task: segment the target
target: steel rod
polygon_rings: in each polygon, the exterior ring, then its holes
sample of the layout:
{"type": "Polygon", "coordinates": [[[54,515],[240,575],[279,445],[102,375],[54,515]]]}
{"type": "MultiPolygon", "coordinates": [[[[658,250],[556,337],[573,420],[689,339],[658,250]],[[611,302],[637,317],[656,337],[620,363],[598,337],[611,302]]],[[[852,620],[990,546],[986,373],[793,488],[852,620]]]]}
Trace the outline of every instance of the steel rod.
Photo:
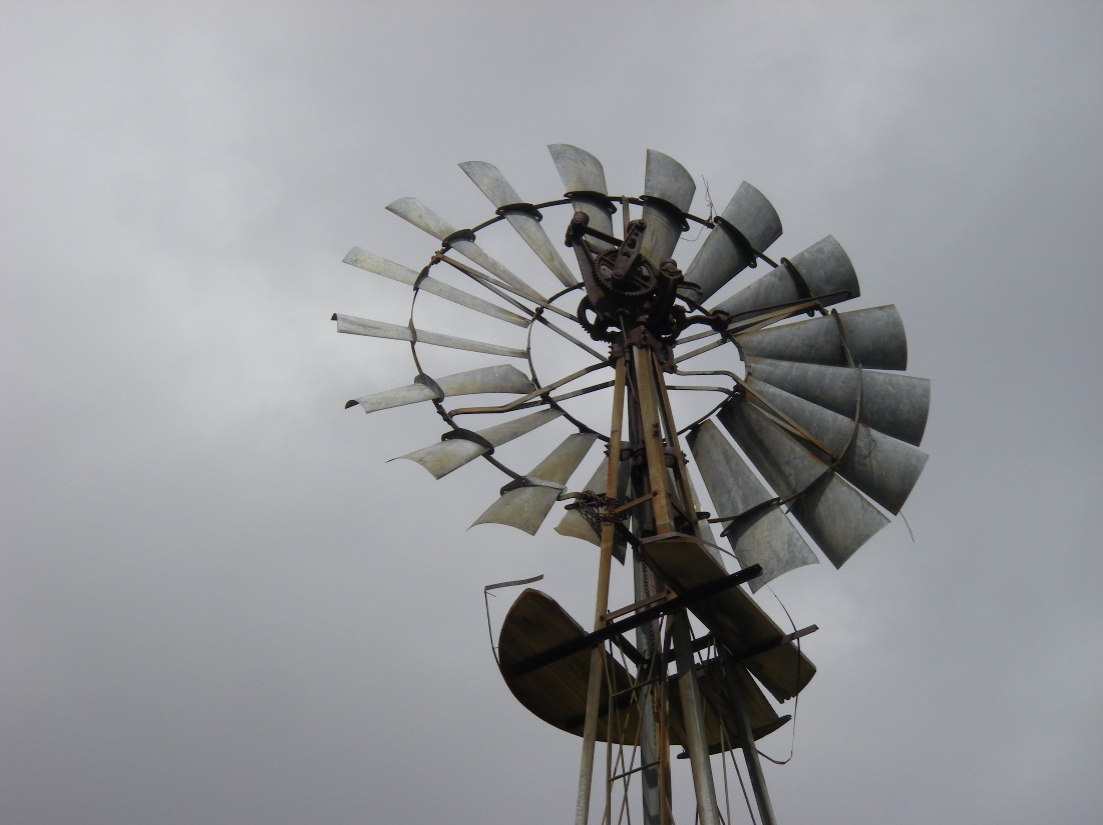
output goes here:
{"type": "MultiPolygon", "coordinates": [[[[592,788],[594,756],[603,673],[603,646],[598,644],[591,652],[586,712],[583,733],[583,740],[575,818],[576,825],[587,825],[592,788]]],[[[626,375],[626,359],[622,356],[616,360],[609,447],[609,467],[606,494],[614,498],[616,494],[623,418],[626,375]]],[[[605,615],[608,611],[608,596],[612,554],[615,535],[612,521],[603,524],[599,563],[594,625],[595,633],[605,626],[605,615]]]]}
{"type": "Polygon", "coordinates": [[[736,668],[743,668],[740,664],[736,663],[724,648],[720,645],[720,655],[724,664],[728,685],[745,760],[759,812],[761,825],[777,825],[766,785],[747,710],[742,698],[736,676],[736,668]]]}
{"type": "Polygon", "coordinates": [[[715,792],[704,722],[703,707],[693,657],[688,615],[683,612],[671,617],[674,652],[677,665],[679,690],[686,732],[686,749],[689,756],[700,825],[720,825],[721,819],[715,792]]]}

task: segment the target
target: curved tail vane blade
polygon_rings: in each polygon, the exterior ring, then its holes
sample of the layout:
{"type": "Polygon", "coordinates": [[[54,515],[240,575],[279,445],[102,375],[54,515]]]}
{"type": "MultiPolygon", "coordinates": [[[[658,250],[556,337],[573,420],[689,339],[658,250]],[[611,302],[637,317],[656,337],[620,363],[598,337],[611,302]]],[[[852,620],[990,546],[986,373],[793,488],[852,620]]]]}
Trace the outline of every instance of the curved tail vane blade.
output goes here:
{"type": "Polygon", "coordinates": [[[585,457],[597,437],[595,433],[577,433],[569,436],[527,475],[518,482],[507,485],[501,497],[476,520],[473,524],[496,523],[512,526],[534,535],[551,510],[570,477],[585,457]]]}
{"type": "Polygon", "coordinates": [[[685,273],[686,280],[696,286],[697,290],[684,289],[694,300],[703,303],[746,268],[756,264],[756,254],[764,251],[783,234],[781,221],[770,202],[752,185],[743,181],[717,221],[718,226],[711,231],[685,273]]]}
{"type": "Polygon", "coordinates": [[[404,341],[415,341],[415,334],[417,342],[444,347],[519,358],[527,358],[527,351],[423,330],[415,330],[408,326],[398,325],[335,313],[331,320],[337,321],[337,332],[404,341]]]}
{"type": "Polygon", "coordinates": [[[871,369],[904,370],[907,365],[907,346],[903,323],[894,305],[857,310],[786,324],[736,336],[736,341],[746,357],[762,358],[843,367],[851,366],[846,357],[848,349],[855,366],[871,369]]]}
{"type": "Polygon", "coordinates": [[[736,321],[742,316],[761,314],[763,310],[791,305],[812,297],[827,307],[859,296],[860,292],[857,276],[848,256],[834,237],[829,235],[793,257],[789,263],[777,267],[715,307],[713,311],[729,313],[736,321]]]}
{"type": "Polygon", "coordinates": [[[399,457],[416,462],[429,471],[435,478],[439,479],[496,447],[513,440],[561,416],[561,412],[554,410],[542,410],[517,419],[493,426],[475,433],[479,440],[463,436],[465,431],[449,431],[440,442],[399,457]]]}
{"type": "Polygon", "coordinates": [[[441,241],[451,238],[449,245],[459,253],[532,300],[543,302],[543,296],[504,266],[486,253],[473,241],[455,237],[457,230],[414,197],[405,197],[390,204],[385,208],[441,241]]]}
{"type": "Polygon", "coordinates": [[[860,397],[859,421],[880,432],[914,445],[921,443],[927,420],[930,402],[930,380],[922,378],[855,368],[827,366],[749,357],[746,361],[750,376],[832,411],[852,418],[860,397]]]}
{"type": "Polygon", "coordinates": [[[762,506],[775,498],[763,485],[712,421],[705,421],[698,430],[689,436],[689,443],[718,517],[741,516],[723,524],[727,539],[741,566],[762,565],[763,575],[750,581],[752,592],[783,574],[804,565],[818,563],[818,559],[778,505],[762,506]]]}
{"type": "Polygon", "coordinates": [[[836,471],[876,502],[894,514],[898,513],[912,490],[928,458],[927,454],[912,445],[876,431],[863,424],[857,424],[851,419],[752,378],[747,378],[747,387],[768,405],[768,411],[776,411],[789,418],[832,452],[827,461],[840,457],[836,471]]]}
{"type": "Polygon", "coordinates": [[[719,410],[718,419],[773,488],[783,498],[799,494],[789,504],[790,512],[834,565],[839,567],[872,536],[888,523],[888,519],[857,490],[829,469],[822,460],[777,424],[767,418],[753,406],[740,399],[734,399],[719,410]]]}
{"type": "Polygon", "coordinates": [[[497,365],[453,374],[433,380],[427,377],[410,385],[373,394],[350,400],[345,405],[346,409],[358,405],[367,413],[420,402],[448,397],[488,393],[526,394],[535,388],[530,379],[513,365],[497,365]]]}
{"type": "Polygon", "coordinates": [[[611,214],[594,194],[607,197],[608,193],[603,166],[595,156],[577,147],[567,144],[550,144],[548,148],[572,205],[575,211],[582,211],[588,215],[590,227],[607,235],[614,235],[611,214]]]}
{"type": "Polygon", "coordinates": [[[505,210],[505,219],[559,280],[565,286],[569,287],[578,283],[578,279],[560,256],[542,227],[537,216],[524,210],[522,199],[497,168],[491,164],[480,161],[471,161],[458,164],[496,208],[505,210]],[[520,209],[507,209],[520,206],[520,209]]]}
{"type": "Polygon", "coordinates": [[[529,319],[437,280],[430,276],[420,277],[418,273],[401,265],[380,257],[354,246],[343,260],[343,262],[388,278],[419,289],[454,303],[518,326],[528,327],[529,319]]]}
{"type": "Polygon", "coordinates": [[[689,212],[696,187],[693,176],[675,159],[658,151],[648,149],[646,158],[643,217],[646,227],[641,244],[642,253],[657,265],[671,257],[685,227],[683,213],[689,212]]]}

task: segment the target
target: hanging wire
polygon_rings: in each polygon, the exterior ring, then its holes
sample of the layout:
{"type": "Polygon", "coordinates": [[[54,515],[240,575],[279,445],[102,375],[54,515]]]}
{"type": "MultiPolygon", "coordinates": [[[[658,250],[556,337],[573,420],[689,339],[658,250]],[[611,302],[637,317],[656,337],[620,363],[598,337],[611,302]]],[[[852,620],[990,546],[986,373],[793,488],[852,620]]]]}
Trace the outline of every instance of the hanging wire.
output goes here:
{"type": "Polygon", "coordinates": [[[497,652],[497,647],[494,643],[494,639],[489,610],[489,597],[493,595],[490,591],[501,588],[524,585],[534,583],[543,579],[545,575],[541,574],[527,579],[507,581],[484,586],[484,602],[486,613],[489,640],[492,654],[496,662],[500,667],[500,663],[497,652]]]}

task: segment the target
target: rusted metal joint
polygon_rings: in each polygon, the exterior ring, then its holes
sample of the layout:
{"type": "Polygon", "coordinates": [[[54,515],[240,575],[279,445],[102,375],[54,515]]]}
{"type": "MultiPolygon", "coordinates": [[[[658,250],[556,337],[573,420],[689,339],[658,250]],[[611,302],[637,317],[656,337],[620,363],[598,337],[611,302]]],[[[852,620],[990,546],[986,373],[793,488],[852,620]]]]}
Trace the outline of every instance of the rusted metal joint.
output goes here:
{"type": "Polygon", "coordinates": [[[751,256],[751,262],[747,265],[751,268],[757,267],[757,261],[762,255],[749,241],[741,231],[734,225],[721,216],[716,216],[712,219],[714,224],[718,226],[724,231],[737,247],[739,247],[751,256]]]}
{"type": "Polygon", "coordinates": [[[688,231],[689,227],[688,218],[688,214],[671,202],[659,197],[651,195],[642,195],[639,200],[642,204],[654,207],[679,224],[682,232],[688,231]]]}
{"type": "Polygon", "coordinates": [[[565,193],[565,197],[573,201],[578,200],[595,205],[604,211],[611,215],[617,211],[617,207],[614,201],[607,195],[600,192],[589,190],[579,190],[565,193]]]}
{"type": "Polygon", "coordinates": [[[470,229],[460,229],[453,232],[441,239],[442,245],[446,248],[452,247],[456,242],[467,241],[474,243],[476,240],[476,235],[474,231],[470,229]]]}
{"type": "Polygon", "coordinates": [[[538,222],[542,221],[542,213],[535,205],[531,203],[520,202],[502,205],[495,210],[497,215],[505,217],[511,214],[520,214],[525,215],[534,219],[538,222]]]}
{"type": "Polygon", "coordinates": [[[484,437],[478,433],[464,428],[457,428],[444,433],[441,437],[442,441],[454,440],[459,439],[469,441],[487,449],[484,455],[489,456],[493,454],[495,449],[494,445],[484,437]]]}

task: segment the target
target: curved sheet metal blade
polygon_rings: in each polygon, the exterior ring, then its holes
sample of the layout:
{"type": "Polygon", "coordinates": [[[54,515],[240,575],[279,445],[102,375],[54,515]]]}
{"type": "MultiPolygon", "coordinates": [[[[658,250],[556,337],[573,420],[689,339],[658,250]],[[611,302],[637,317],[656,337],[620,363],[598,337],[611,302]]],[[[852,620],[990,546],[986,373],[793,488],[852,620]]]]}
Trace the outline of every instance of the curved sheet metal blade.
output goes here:
{"type": "Polygon", "coordinates": [[[922,378],[855,368],[838,367],[747,357],[746,364],[750,375],[760,380],[835,412],[852,418],[860,397],[859,421],[880,432],[914,445],[921,443],[927,420],[930,402],[930,380],[922,378]]]}
{"type": "MultiPolygon", "coordinates": [[[[594,192],[604,196],[608,194],[603,166],[595,156],[577,147],[567,144],[550,144],[548,148],[564,186],[568,197],[577,192],[594,192]]],[[[604,208],[584,197],[571,197],[571,202],[575,211],[583,211],[589,218],[589,227],[608,235],[613,235],[612,217],[604,208]]]]}
{"type": "MultiPolygon", "coordinates": [[[[540,302],[544,300],[542,295],[485,252],[474,241],[454,239],[449,245],[456,251],[530,299],[540,302]]],[[[386,209],[441,241],[458,231],[452,225],[445,221],[416,198],[406,197],[389,204],[386,209]]]]}
{"type": "Polygon", "coordinates": [[[783,233],[780,219],[770,202],[755,187],[744,181],[719,217],[738,230],[748,244],[740,243],[725,226],[719,225],[711,231],[685,273],[686,280],[700,289],[694,290],[683,288],[694,300],[703,303],[746,268],[756,264],[756,252],[763,252],[783,233]]]}
{"type": "Polygon", "coordinates": [[[888,523],[888,519],[857,490],[833,472],[828,471],[824,462],[778,425],[768,419],[750,404],[735,399],[721,407],[717,417],[768,482],[780,496],[785,497],[800,493],[789,505],[790,512],[834,565],[839,567],[872,536],[888,523]]]}
{"type": "Polygon", "coordinates": [[[345,257],[343,262],[388,278],[437,296],[441,298],[489,316],[518,326],[527,327],[530,321],[522,316],[428,276],[420,277],[418,272],[354,246],[345,257]]]}
{"type": "MultiPolygon", "coordinates": [[[[489,451],[487,445],[459,436],[452,438],[447,438],[437,443],[399,457],[416,462],[429,471],[435,478],[439,479],[489,451]]],[[[526,416],[478,431],[477,435],[494,447],[507,443],[561,416],[562,412],[555,410],[542,410],[526,416]]]]}
{"type": "MultiPolygon", "coordinates": [[[[372,337],[406,341],[414,341],[414,331],[410,327],[339,314],[334,314],[331,320],[337,321],[337,332],[372,337]]],[[[527,351],[423,330],[416,330],[416,342],[445,347],[519,358],[527,358],[527,351]]]]}
{"type": "MultiPolygon", "coordinates": [[[[556,250],[537,218],[528,213],[507,211],[505,215],[506,220],[565,287],[575,286],[578,280],[556,250]]],[[[496,208],[523,203],[522,199],[497,168],[491,164],[480,161],[471,161],[458,164],[496,208]]]]}
{"type": "MultiPolygon", "coordinates": [[[[743,567],[760,564],[764,573],[749,583],[755,593],[764,584],[791,570],[819,562],[817,557],[778,505],[757,509],[745,517],[724,524],[730,546],[743,567]]],[[[706,420],[696,432],[690,434],[688,441],[718,517],[748,513],[774,497],[761,483],[735,449],[711,420],[706,420]]]]}
{"type": "Polygon", "coordinates": [[[641,243],[642,253],[656,265],[671,258],[683,230],[683,220],[680,214],[676,219],[667,207],[646,203],[646,198],[656,198],[684,213],[689,211],[696,187],[693,177],[677,160],[663,153],[649,149],[646,158],[644,196],[645,203],[642,212],[646,227],[641,243]]]}
{"type": "Polygon", "coordinates": [[[595,433],[576,433],[569,436],[524,478],[527,485],[508,490],[477,519],[472,526],[484,523],[497,523],[515,527],[534,536],[551,510],[570,477],[589,451],[597,437],[595,433]]]}
{"type": "Polygon", "coordinates": [[[746,382],[748,388],[769,406],[770,410],[782,413],[805,430],[811,436],[833,452],[828,461],[843,455],[835,470],[876,502],[894,514],[898,513],[914,487],[928,458],[927,454],[912,445],[876,431],[863,424],[855,425],[853,420],[758,380],[749,377],[746,382]]]}
{"type": "MultiPolygon", "coordinates": [[[[441,392],[440,397],[451,397],[475,394],[492,393],[526,394],[535,389],[531,380],[512,365],[498,365],[458,373],[434,379],[441,392]]],[[[417,382],[407,386],[388,390],[350,400],[346,404],[346,409],[358,405],[367,413],[439,398],[438,393],[427,383],[417,382]]]]}
{"type": "Polygon", "coordinates": [[[736,341],[745,356],[844,367],[849,366],[840,333],[840,325],[855,366],[871,369],[904,370],[907,365],[907,343],[902,321],[894,305],[850,311],[777,326],[736,336],[736,341]]]}
{"type": "Polygon", "coordinates": [[[787,306],[809,298],[816,298],[826,307],[860,296],[860,290],[855,271],[846,253],[834,237],[830,235],[792,257],[791,263],[799,275],[795,275],[788,267],[782,265],[766,273],[756,281],[714,307],[713,312],[726,312],[735,320],[750,315],[757,315],[765,310],[787,306]]]}
{"type": "MultiPolygon", "coordinates": [[[[597,546],[601,545],[601,536],[580,513],[578,509],[569,509],[554,529],[559,534],[584,540],[597,546]]],[[[582,490],[589,491],[604,495],[606,489],[609,459],[606,455],[582,490]]],[[[618,483],[616,497],[621,501],[627,500],[630,477],[629,461],[622,461],[618,469],[618,483]]],[[[613,556],[623,564],[626,557],[626,542],[619,533],[614,536],[613,556]]]]}

